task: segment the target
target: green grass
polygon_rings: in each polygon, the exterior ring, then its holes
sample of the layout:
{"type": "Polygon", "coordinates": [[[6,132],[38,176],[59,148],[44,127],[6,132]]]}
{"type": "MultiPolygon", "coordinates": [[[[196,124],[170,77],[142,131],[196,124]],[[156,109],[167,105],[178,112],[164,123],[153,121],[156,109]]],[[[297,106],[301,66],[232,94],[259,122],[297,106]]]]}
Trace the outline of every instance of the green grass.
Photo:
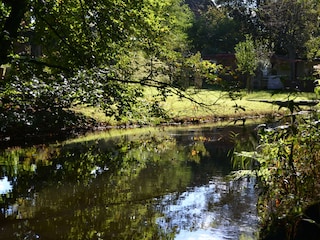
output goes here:
{"type": "MultiPolygon", "coordinates": [[[[198,119],[209,120],[221,118],[230,118],[246,116],[257,116],[277,113],[279,111],[279,107],[272,104],[253,101],[251,100],[289,100],[305,100],[316,99],[316,95],[313,93],[302,93],[292,94],[284,92],[275,93],[270,91],[255,91],[251,93],[240,92],[240,98],[233,100],[229,97],[228,92],[225,92],[217,90],[209,90],[203,89],[199,90],[191,89],[186,92],[186,96],[191,97],[194,101],[174,95],[167,97],[166,101],[160,103],[167,113],[169,118],[177,120],[186,119],[198,119]],[[204,104],[200,105],[195,102],[204,104]]],[[[115,119],[105,116],[103,112],[99,109],[91,107],[78,106],[72,110],[74,110],[83,114],[88,117],[93,118],[100,122],[104,122],[110,125],[125,124],[125,121],[139,122],[139,119],[131,119],[125,118],[123,122],[117,122],[115,119]]],[[[154,101],[158,90],[151,88],[146,88],[144,100],[146,102],[150,102],[154,101]]],[[[145,117],[144,109],[142,110],[141,116],[145,117]]],[[[285,109],[281,109],[281,111],[285,111],[285,109]]]]}
{"type": "Polygon", "coordinates": [[[82,105],[76,105],[78,106],[74,106],[71,110],[77,113],[83,114],[86,117],[95,119],[96,121],[105,123],[112,126],[113,125],[117,125],[118,123],[115,119],[111,117],[107,117],[102,110],[97,107],[86,106],[82,105]]]}
{"type": "Polygon", "coordinates": [[[195,94],[189,93],[196,101],[207,104],[207,107],[202,107],[191,101],[174,96],[169,97],[166,102],[163,103],[163,107],[170,113],[170,117],[175,118],[193,118],[230,117],[249,115],[259,115],[277,112],[280,108],[277,106],[272,104],[259,102],[254,100],[264,99],[271,100],[297,100],[314,99],[316,94],[306,93],[302,93],[294,96],[287,93],[274,93],[266,91],[258,91],[247,94],[245,91],[240,93],[241,97],[235,100],[230,99],[227,92],[225,92],[214,90],[201,90],[195,94]]]}

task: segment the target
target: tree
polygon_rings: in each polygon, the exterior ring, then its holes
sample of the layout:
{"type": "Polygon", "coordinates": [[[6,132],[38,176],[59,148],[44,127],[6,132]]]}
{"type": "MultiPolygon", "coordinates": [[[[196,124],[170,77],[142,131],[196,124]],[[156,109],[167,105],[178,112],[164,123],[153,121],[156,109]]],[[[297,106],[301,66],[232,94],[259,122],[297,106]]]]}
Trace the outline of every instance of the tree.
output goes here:
{"type": "MultiPolygon", "coordinates": [[[[243,33],[244,34],[249,34],[253,36],[255,39],[255,37],[258,33],[260,28],[257,21],[257,17],[256,13],[257,9],[260,5],[260,1],[258,0],[245,0],[247,1],[239,0],[214,0],[215,4],[219,9],[223,8],[226,9],[228,16],[238,23],[238,31],[243,33]]],[[[241,39],[238,40],[241,41],[241,39]]]]}
{"type": "Polygon", "coordinates": [[[136,77],[135,73],[142,68],[131,63],[136,61],[135,57],[138,52],[142,52],[145,58],[162,62],[182,57],[186,44],[186,30],[191,17],[189,9],[179,0],[168,0],[164,1],[144,0],[133,1],[127,0],[109,0],[79,1],[63,0],[55,1],[15,0],[13,1],[0,1],[1,20],[0,25],[0,63],[10,67],[10,72],[0,84],[0,122],[6,127],[12,122],[19,122],[21,128],[35,125],[35,114],[46,112],[47,116],[43,123],[54,122],[63,115],[62,112],[76,102],[80,102],[91,105],[99,105],[104,109],[107,115],[119,118],[130,110],[142,93],[139,87],[145,85],[161,88],[172,86],[172,82],[159,80],[153,77],[161,71],[149,64],[143,68],[147,70],[143,76],[136,77]],[[34,55],[30,49],[35,46],[41,46],[42,55],[34,55]]]}
{"type": "Polygon", "coordinates": [[[258,63],[257,54],[254,41],[253,41],[251,36],[247,35],[246,37],[246,41],[240,42],[235,46],[235,55],[237,64],[237,68],[240,72],[246,76],[246,87],[248,91],[252,91],[252,83],[253,77],[258,66],[258,63]]]}
{"type": "Polygon", "coordinates": [[[28,6],[28,0],[15,0],[11,1],[7,0],[0,1],[0,25],[1,29],[0,38],[0,65],[6,63],[7,63],[9,54],[13,46],[13,39],[16,39],[18,36],[18,32],[20,25],[28,6]]]}
{"type": "MultiPolygon", "coordinates": [[[[307,54],[308,59],[318,59],[320,56],[320,32],[319,28],[314,28],[313,31],[314,31],[310,37],[310,39],[306,42],[307,54]]],[[[320,16],[320,4],[314,4],[313,7],[312,13],[316,15],[319,16],[320,16]]],[[[318,17],[317,22],[316,22],[312,24],[319,24],[319,17],[318,17]]]]}
{"type": "Polygon", "coordinates": [[[244,39],[244,32],[240,31],[241,25],[234,19],[228,15],[226,9],[214,7],[210,7],[206,12],[202,13],[199,17],[195,18],[192,26],[189,31],[189,38],[191,39],[193,47],[195,51],[200,51],[203,55],[207,55],[219,53],[230,53],[234,51],[234,46],[238,43],[240,39],[244,39]]]}
{"type": "Polygon", "coordinates": [[[291,68],[290,80],[294,81],[296,77],[295,73],[296,71],[295,61],[297,57],[303,58],[306,57],[307,53],[306,43],[315,37],[319,36],[319,32],[318,28],[319,24],[319,11],[315,11],[319,8],[319,2],[312,0],[284,0],[270,1],[261,1],[258,12],[259,25],[261,26],[261,36],[270,40],[270,43],[274,44],[275,52],[279,54],[288,56],[291,68]]]}

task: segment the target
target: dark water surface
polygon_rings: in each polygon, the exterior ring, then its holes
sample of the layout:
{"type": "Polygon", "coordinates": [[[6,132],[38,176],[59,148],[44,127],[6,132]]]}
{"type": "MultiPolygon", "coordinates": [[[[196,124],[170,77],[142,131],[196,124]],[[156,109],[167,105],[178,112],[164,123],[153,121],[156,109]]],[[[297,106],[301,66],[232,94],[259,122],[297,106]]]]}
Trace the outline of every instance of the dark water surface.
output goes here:
{"type": "Polygon", "coordinates": [[[55,145],[44,145],[27,148],[11,148],[0,153],[0,197],[0,239],[184,239],[257,239],[258,221],[256,210],[257,195],[254,185],[254,179],[248,178],[232,181],[226,177],[232,170],[230,151],[234,148],[248,148],[253,141],[249,131],[240,127],[191,127],[187,128],[152,129],[115,137],[96,137],[79,139],[55,145]],[[230,136],[238,136],[236,144],[230,140],[230,136]]]}

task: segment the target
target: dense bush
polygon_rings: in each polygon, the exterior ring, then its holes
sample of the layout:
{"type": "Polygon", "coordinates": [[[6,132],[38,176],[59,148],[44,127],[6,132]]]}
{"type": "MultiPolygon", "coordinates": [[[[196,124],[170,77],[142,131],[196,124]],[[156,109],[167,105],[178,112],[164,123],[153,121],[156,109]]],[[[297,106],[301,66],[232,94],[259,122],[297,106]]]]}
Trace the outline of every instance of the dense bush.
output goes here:
{"type": "Polygon", "coordinates": [[[264,129],[260,134],[260,144],[258,154],[258,159],[260,166],[258,173],[258,177],[261,185],[262,193],[260,197],[259,205],[260,215],[264,224],[263,231],[269,232],[275,230],[277,225],[281,225],[282,229],[286,229],[285,233],[289,240],[294,238],[296,231],[296,226],[301,220],[313,222],[316,220],[304,216],[304,210],[310,205],[317,201],[320,191],[320,182],[318,180],[320,176],[320,146],[318,142],[320,135],[320,124],[317,113],[313,112],[305,116],[297,118],[291,123],[272,128],[264,129]]]}
{"type": "Polygon", "coordinates": [[[0,89],[0,120],[1,128],[0,130],[1,136],[12,136],[28,134],[46,133],[52,133],[76,126],[79,126],[79,121],[83,121],[82,117],[77,116],[69,110],[73,103],[79,96],[80,86],[76,84],[75,78],[68,78],[62,75],[52,75],[48,72],[43,72],[39,77],[35,74],[37,70],[30,66],[21,66],[16,68],[19,71],[11,70],[7,78],[1,82],[0,89]]]}

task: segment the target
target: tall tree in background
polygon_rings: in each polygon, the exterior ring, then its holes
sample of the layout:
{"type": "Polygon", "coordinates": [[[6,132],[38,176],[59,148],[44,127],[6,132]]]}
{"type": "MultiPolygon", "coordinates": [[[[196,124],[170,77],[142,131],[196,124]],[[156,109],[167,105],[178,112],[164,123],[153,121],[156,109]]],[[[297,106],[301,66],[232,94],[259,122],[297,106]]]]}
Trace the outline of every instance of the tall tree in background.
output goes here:
{"type": "Polygon", "coordinates": [[[202,13],[201,15],[195,18],[192,26],[189,31],[189,36],[192,42],[192,44],[195,50],[200,52],[204,55],[208,55],[220,53],[232,53],[236,44],[240,41],[244,39],[244,32],[240,30],[242,25],[234,19],[228,15],[228,13],[225,8],[218,8],[215,6],[209,7],[207,11],[202,13]]]}
{"type": "Polygon", "coordinates": [[[273,1],[267,0],[265,1],[261,1],[258,12],[259,23],[261,27],[262,37],[269,39],[271,44],[273,42],[275,52],[279,54],[288,56],[290,63],[291,72],[290,77],[291,81],[294,81],[296,77],[296,66],[295,61],[297,57],[301,58],[306,57],[307,53],[306,43],[319,34],[319,12],[314,11],[319,8],[319,1],[313,0],[281,0],[273,1]]]}
{"type": "MultiPolygon", "coordinates": [[[[257,21],[257,17],[256,13],[257,9],[260,5],[260,1],[258,0],[245,0],[247,1],[239,0],[213,0],[213,1],[218,8],[224,8],[228,15],[230,17],[235,21],[238,23],[239,27],[238,26],[238,31],[243,33],[245,36],[245,34],[249,34],[253,36],[254,37],[258,34],[259,30],[260,29],[257,21]]],[[[244,38],[240,40],[239,41],[245,40],[244,39],[244,38]]]]}
{"type": "Polygon", "coordinates": [[[215,0],[214,2],[220,6],[227,8],[229,13],[233,18],[244,26],[242,29],[246,29],[246,33],[250,33],[254,39],[267,40],[277,55],[287,56],[290,66],[290,80],[293,81],[296,79],[296,58],[312,58],[317,55],[319,38],[320,13],[319,8],[320,2],[316,0],[250,0],[246,1],[238,0],[215,0]]]}

